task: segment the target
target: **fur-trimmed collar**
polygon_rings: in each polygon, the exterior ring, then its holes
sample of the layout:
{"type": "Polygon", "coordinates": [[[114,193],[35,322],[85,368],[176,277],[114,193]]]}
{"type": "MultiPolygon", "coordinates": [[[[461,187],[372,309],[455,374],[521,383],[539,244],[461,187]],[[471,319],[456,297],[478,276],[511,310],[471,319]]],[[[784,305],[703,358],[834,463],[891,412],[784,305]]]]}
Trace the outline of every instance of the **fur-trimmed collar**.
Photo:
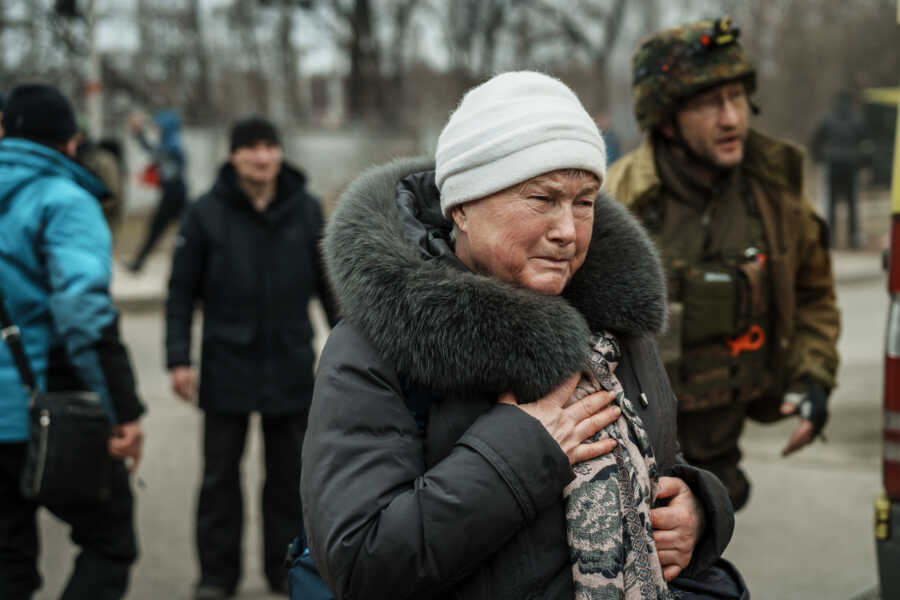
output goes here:
{"type": "Polygon", "coordinates": [[[366,172],[347,188],[331,217],[323,244],[327,268],[345,318],[371,342],[378,352],[412,383],[441,394],[478,390],[492,392],[513,391],[521,402],[542,397],[585,363],[591,330],[607,329],[626,336],[660,332],[665,323],[665,291],[659,258],[648,236],[624,208],[604,194],[596,201],[594,229],[586,261],[561,296],[546,296],[460,268],[454,261],[431,256],[414,238],[421,219],[434,219],[437,190],[400,181],[412,174],[433,170],[433,162],[423,159],[400,159],[366,172]],[[419,210],[397,199],[413,192],[419,210]]]}

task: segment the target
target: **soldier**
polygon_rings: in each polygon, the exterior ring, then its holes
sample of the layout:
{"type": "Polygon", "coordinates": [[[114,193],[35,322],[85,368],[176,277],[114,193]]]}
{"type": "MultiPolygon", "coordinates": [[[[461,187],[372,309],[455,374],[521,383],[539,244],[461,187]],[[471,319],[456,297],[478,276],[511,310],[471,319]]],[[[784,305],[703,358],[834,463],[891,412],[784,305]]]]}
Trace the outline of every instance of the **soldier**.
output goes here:
{"type": "Polygon", "coordinates": [[[749,498],[750,484],[738,464],[741,456],[738,442],[746,417],[768,423],[793,414],[801,418],[782,455],[787,455],[810,443],[822,430],[828,418],[827,399],[835,383],[839,313],[836,306],[826,226],[813,211],[803,193],[803,150],[750,129],[751,95],[756,87],[756,71],[737,41],[739,32],[727,18],[692,23],[654,34],[642,43],[633,58],[634,111],[646,136],[643,144],[611,167],[606,184],[608,190],[635,213],[650,232],[664,256],[671,322],[659,345],[679,401],[678,433],[687,460],[716,473],[726,486],[736,510],[749,498]]]}

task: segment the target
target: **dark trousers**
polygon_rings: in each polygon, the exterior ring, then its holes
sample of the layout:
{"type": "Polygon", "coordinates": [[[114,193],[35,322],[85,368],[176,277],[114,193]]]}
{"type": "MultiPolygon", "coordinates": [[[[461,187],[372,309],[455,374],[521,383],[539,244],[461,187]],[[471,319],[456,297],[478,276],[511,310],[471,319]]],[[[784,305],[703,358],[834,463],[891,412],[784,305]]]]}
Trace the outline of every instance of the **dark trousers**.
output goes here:
{"type": "MultiPolygon", "coordinates": [[[[213,413],[207,410],[205,414],[203,451],[204,455],[204,469],[197,510],[197,541],[202,583],[220,585],[232,590],[237,586],[241,573],[241,548],[243,513],[243,502],[240,483],[240,464],[245,444],[249,415],[213,413]]],[[[280,585],[286,580],[287,572],[283,564],[288,544],[303,529],[299,491],[300,473],[300,454],[308,416],[304,414],[262,417],[266,477],[262,493],[263,561],[265,574],[271,585],[280,585]]]]}
{"type": "MultiPolygon", "coordinates": [[[[137,545],[133,519],[133,501],[126,469],[118,460],[113,470],[112,493],[109,499],[102,503],[55,505],[46,505],[47,510],[71,526],[71,540],[81,548],[76,559],[73,572],[62,595],[62,600],[117,600],[124,597],[128,586],[130,567],[137,558],[137,545]]],[[[23,498],[19,490],[19,478],[24,462],[26,444],[22,443],[1,443],[0,448],[0,597],[4,600],[27,600],[41,586],[41,578],[37,568],[39,542],[36,518],[37,504],[23,498]]]]}
{"type": "Polygon", "coordinates": [[[741,454],[738,444],[743,429],[746,416],[746,407],[736,403],[732,405],[723,406],[695,412],[679,412],[677,424],[678,437],[685,459],[692,464],[714,473],[726,487],[735,510],[742,508],[749,498],[750,484],[739,465],[741,454]]]}
{"type": "Polygon", "coordinates": [[[834,246],[836,220],[836,205],[842,198],[846,200],[848,209],[848,243],[853,248],[860,248],[861,242],[858,226],[858,218],[856,172],[856,167],[851,165],[831,164],[828,170],[828,200],[827,215],[830,234],[830,246],[834,246]]]}
{"type": "Polygon", "coordinates": [[[186,186],[181,178],[162,184],[162,192],[160,200],[147,233],[145,240],[132,264],[132,268],[136,271],[141,269],[147,257],[153,249],[169,224],[178,220],[187,203],[186,186]]]}
{"type": "Polygon", "coordinates": [[[772,423],[784,418],[780,413],[781,397],[772,393],[766,393],[747,404],[735,401],[731,404],[698,411],[678,411],[677,428],[679,443],[685,459],[692,464],[714,473],[726,488],[735,510],[741,509],[749,499],[751,484],[739,465],[742,455],[739,445],[745,422],[748,418],[761,423],[772,423]]]}

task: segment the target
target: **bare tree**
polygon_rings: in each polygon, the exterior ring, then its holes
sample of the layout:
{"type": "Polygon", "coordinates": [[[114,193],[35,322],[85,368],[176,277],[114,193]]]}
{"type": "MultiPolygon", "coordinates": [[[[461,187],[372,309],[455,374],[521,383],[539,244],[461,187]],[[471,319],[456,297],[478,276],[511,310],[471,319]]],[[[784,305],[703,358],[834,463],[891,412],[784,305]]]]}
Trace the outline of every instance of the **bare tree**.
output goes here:
{"type": "Polygon", "coordinates": [[[370,118],[376,115],[384,115],[387,105],[385,90],[385,80],[381,63],[383,52],[377,36],[377,13],[373,8],[372,0],[307,0],[299,3],[305,17],[315,22],[318,29],[330,37],[335,48],[346,57],[348,68],[346,91],[348,112],[351,119],[370,118]]]}
{"type": "MultiPolygon", "coordinates": [[[[626,0],[614,0],[610,2],[601,2],[597,0],[581,0],[574,8],[570,6],[564,11],[557,6],[542,2],[535,3],[534,12],[544,16],[554,31],[558,32],[574,53],[581,53],[586,56],[593,76],[593,88],[599,91],[601,107],[605,109],[608,105],[608,99],[605,95],[609,87],[610,59],[623,27],[627,5],[626,0]]],[[[554,36],[546,36],[548,41],[553,42],[554,36]]]]}
{"type": "Polygon", "coordinates": [[[236,30],[241,43],[243,54],[247,57],[248,63],[245,73],[245,89],[249,96],[253,99],[256,109],[264,114],[270,112],[269,93],[269,83],[261,50],[257,37],[258,21],[259,14],[255,2],[251,0],[233,0],[228,15],[229,24],[232,29],[236,30]]]}
{"type": "Polygon", "coordinates": [[[196,107],[200,109],[192,111],[191,117],[197,117],[199,113],[211,121],[217,116],[218,112],[213,92],[211,63],[208,54],[204,37],[204,28],[201,13],[201,0],[188,0],[185,19],[187,31],[194,33],[189,39],[196,67],[195,81],[192,90],[189,107],[196,107]]]}
{"type": "Polygon", "coordinates": [[[389,67],[391,72],[392,84],[398,95],[403,96],[405,91],[405,75],[407,71],[406,56],[406,51],[410,26],[417,7],[421,0],[396,0],[393,10],[393,32],[389,49],[390,63],[389,67]]]}
{"type": "MultiPolygon", "coordinates": [[[[894,84],[900,68],[900,42],[896,33],[894,0],[761,0],[751,3],[734,0],[570,0],[562,4],[547,0],[233,0],[215,6],[200,0],[135,0],[134,4],[94,0],[118,21],[133,18],[137,39],[136,51],[107,50],[101,61],[105,90],[152,108],[169,104],[183,110],[188,121],[211,121],[217,116],[231,117],[249,108],[268,113],[277,99],[295,122],[312,116],[312,104],[306,106],[297,32],[302,25],[316,32],[307,44],[321,55],[330,51],[340,73],[310,73],[318,82],[318,107],[335,97],[345,97],[350,118],[394,125],[422,124],[428,128],[431,115],[444,114],[461,91],[501,69],[538,68],[552,72],[568,81],[592,110],[609,107],[608,90],[623,88],[610,77],[624,77],[621,46],[676,19],[685,21],[730,12],[743,33],[740,40],[757,64],[762,124],[802,140],[837,89],[894,84]],[[441,44],[436,59],[426,51],[441,44]],[[261,42],[268,33],[274,38],[272,45],[261,42]],[[343,94],[334,94],[334,85],[342,85],[343,94]]],[[[55,0],[0,0],[0,46],[5,50],[0,70],[7,87],[26,78],[41,78],[59,83],[78,102],[84,86],[84,62],[88,46],[84,19],[58,17],[55,0]]]]}
{"type": "Polygon", "coordinates": [[[309,12],[314,6],[313,0],[259,0],[260,5],[267,8],[275,7],[277,11],[276,39],[277,65],[281,81],[280,89],[287,116],[294,120],[300,119],[308,113],[308,109],[301,94],[300,67],[298,56],[298,51],[293,42],[293,36],[297,20],[296,16],[298,8],[309,12]]]}
{"type": "Polygon", "coordinates": [[[454,67],[468,73],[474,80],[490,74],[494,68],[499,35],[506,24],[515,3],[510,0],[458,0],[448,5],[446,16],[446,35],[454,67]]]}
{"type": "Polygon", "coordinates": [[[375,34],[374,16],[372,10],[370,0],[353,0],[350,7],[345,7],[340,0],[332,0],[332,5],[336,13],[342,16],[348,25],[351,33],[347,42],[350,65],[348,85],[348,109],[352,117],[360,117],[366,114],[370,107],[377,112],[383,111],[385,104],[384,90],[380,69],[380,50],[375,34]]]}
{"type": "Polygon", "coordinates": [[[295,119],[301,118],[305,111],[300,95],[300,86],[297,53],[292,40],[295,23],[295,4],[289,0],[281,0],[279,6],[278,43],[278,49],[284,101],[288,115],[295,119]]]}

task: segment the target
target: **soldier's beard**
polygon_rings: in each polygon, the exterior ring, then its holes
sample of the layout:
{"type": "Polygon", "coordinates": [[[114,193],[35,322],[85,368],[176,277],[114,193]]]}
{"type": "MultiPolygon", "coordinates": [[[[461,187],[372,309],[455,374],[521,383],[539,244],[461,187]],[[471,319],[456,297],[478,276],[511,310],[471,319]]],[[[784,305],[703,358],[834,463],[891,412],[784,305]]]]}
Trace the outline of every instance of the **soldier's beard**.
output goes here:
{"type": "Polygon", "coordinates": [[[734,135],[737,139],[732,143],[739,144],[739,151],[733,159],[722,159],[715,150],[718,142],[714,140],[711,148],[696,148],[688,141],[676,119],[673,124],[674,136],[666,136],[676,149],[681,151],[686,159],[696,163],[703,168],[709,171],[714,175],[733,169],[739,166],[743,160],[746,140],[746,134],[742,136],[736,133],[734,135]]]}

